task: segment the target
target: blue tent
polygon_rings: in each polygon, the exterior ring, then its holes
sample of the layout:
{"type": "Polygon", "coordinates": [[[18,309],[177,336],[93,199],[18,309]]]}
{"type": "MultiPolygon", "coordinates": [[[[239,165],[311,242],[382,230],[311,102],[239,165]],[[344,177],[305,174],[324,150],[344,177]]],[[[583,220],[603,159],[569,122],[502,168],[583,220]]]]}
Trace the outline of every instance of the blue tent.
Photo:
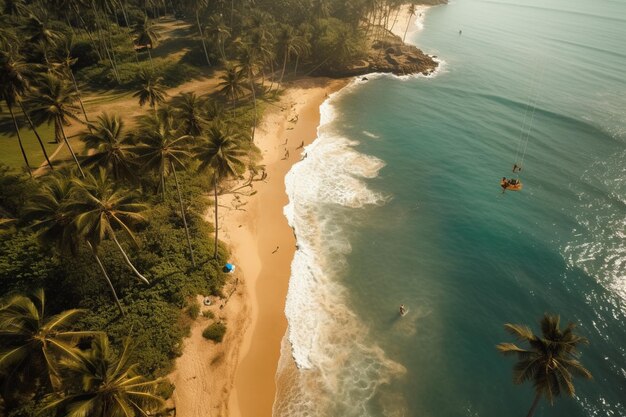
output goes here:
{"type": "Polygon", "coordinates": [[[233,272],[235,270],[235,266],[234,265],[230,263],[226,263],[224,267],[224,272],[229,273],[233,272]]]}

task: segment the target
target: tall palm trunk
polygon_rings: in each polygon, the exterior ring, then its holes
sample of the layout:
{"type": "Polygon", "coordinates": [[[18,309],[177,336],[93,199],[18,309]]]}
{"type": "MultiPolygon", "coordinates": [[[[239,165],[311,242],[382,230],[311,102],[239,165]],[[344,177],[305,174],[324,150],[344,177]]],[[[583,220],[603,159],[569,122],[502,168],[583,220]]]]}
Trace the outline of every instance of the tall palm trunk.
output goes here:
{"type": "Polygon", "coordinates": [[[82,177],[85,178],[85,175],[73,149],[70,144],[68,139],[65,133],[64,129],[62,125],[62,121],[57,118],[56,122],[59,127],[63,137],[63,139],[71,154],[77,166],[82,177]]]}
{"type": "Polygon", "coordinates": [[[134,266],[128,257],[122,246],[120,244],[116,237],[115,232],[111,229],[109,229],[109,234],[117,246],[123,256],[124,259],[127,264],[131,269],[136,276],[145,283],[149,285],[149,282],[134,266]]]}
{"type": "Polygon", "coordinates": [[[115,289],[96,251],[92,244],[88,241],[87,244],[95,258],[98,265],[100,267],[101,271],[111,290],[115,301],[123,317],[125,314],[124,310],[120,302],[115,289]]]}
{"type": "Polygon", "coordinates": [[[534,414],[538,405],[539,401],[541,397],[541,393],[539,392],[537,392],[535,396],[534,400],[530,409],[527,415],[527,417],[532,417],[534,414]]]}
{"type": "Polygon", "coordinates": [[[184,226],[191,259],[192,265],[195,269],[196,266],[193,249],[191,242],[190,235],[186,219],[185,211],[183,203],[182,198],[180,187],[174,163],[170,160],[170,164],[173,173],[176,185],[179,202],[184,226]]]}
{"type": "Polygon", "coordinates": [[[19,146],[25,162],[26,166],[31,177],[33,176],[32,173],[28,159],[24,149],[20,133],[19,132],[19,127],[13,111],[11,106],[7,101],[7,106],[11,115],[14,126],[18,139],[19,146]]]}
{"type": "Polygon", "coordinates": [[[218,255],[218,195],[217,191],[218,175],[216,171],[214,174],[214,186],[215,216],[215,232],[214,255],[214,259],[217,259],[218,255]]]}
{"type": "Polygon", "coordinates": [[[75,90],[77,94],[77,97],[89,130],[92,134],[92,129],[91,124],[89,120],[82,100],[78,86],[72,71],[69,65],[68,66],[68,71],[72,80],[75,90]]]}
{"type": "Polygon", "coordinates": [[[202,44],[205,56],[206,59],[209,66],[212,66],[211,61],[210,61],[204,38],[204,36],[200,22],[199,17],[199,8],[196,8],[196,20],[200,37],[202,44]]]}
{"type": "Polygon", "coordinates": [[[283,65],[279,82],[279,85],[282,85],[283,78],[285,71],[286,66],[288,57],[288,52],[285,52],[284,56],[283,65]]]}
{"type": "Polygon", "coordinates": [[[253,98],[254,116],[253,122],[252,137],[252,141],[254,144],[255,133],[257,121],[257,113],[256,96],[252,71],[249,71],[248,78],[249,76],[250,82],[250,87],[252,94],[253,98]]]}
{"type": "Polygon", "coordinates": [[[19,103],[20,107],[28,122],[38,141],[43,152],[45,158],[51,170],[54,170],[53,166],[49,158],[46,150],[42,140],[38,133],[38,132],[33,123],[28,113],[25,109],[21,101],[17,102],[19,103]]]}

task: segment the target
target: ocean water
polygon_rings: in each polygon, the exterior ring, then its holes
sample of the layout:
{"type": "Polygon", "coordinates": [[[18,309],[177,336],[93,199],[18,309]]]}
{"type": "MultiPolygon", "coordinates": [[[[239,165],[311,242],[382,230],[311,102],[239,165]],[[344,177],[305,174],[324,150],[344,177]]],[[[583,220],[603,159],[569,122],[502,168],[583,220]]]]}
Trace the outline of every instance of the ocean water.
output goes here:
{"type": "Polygon", "coordinates": [[[356,81],[325,102],[317,140],[306,149],[307,158],[293,167],[286,180],[290,203],[284,211],[298,238],[286,308],[289,328],[284,340],[274,410],[275,417],[392,417],[525,416],[534,396],[531,385],[513,386],[511,379],[513,360],[497,354],[495,344],[513,339],[503,330],[503,323],[527,323],[538,332],[537,321],[544,312],[559,313],[564,321],[575,321],[591,344],[582,347],[582,363],[594,374],[594,381],[576,380],[576,398],[560,398],[552,407],[542,400],[536,416],[626,416],[626,2],[611,0],[494,0],[459,0],[427,10],[412,42],[443,61],[434,77],[371,76],[367,82],[356,81]],[[523,191],[501,193],[499,178],[513,175],[510,168],[523,157],[523,191]],[[406,305],[409,313],[400,319],[397,306],[406,305]]]}

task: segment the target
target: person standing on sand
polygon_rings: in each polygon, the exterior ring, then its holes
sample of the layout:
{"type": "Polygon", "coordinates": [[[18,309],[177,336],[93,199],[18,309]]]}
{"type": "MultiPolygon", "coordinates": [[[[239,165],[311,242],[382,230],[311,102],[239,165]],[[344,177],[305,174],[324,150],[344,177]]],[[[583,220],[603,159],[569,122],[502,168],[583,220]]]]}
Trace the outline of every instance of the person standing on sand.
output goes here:
{"type": "Polygon", "coordinates": [[[302,149],[304,146],[304,142],[302,141],[300,145],[296,148],[296,150],[298,149],[302,149]]]}
{"type": "Polygon", "coordinates": [[[399,310],[401,316],[404,316],[406,313],[406,309],[404,305],[402,304],[401,303],[399,310]]]}

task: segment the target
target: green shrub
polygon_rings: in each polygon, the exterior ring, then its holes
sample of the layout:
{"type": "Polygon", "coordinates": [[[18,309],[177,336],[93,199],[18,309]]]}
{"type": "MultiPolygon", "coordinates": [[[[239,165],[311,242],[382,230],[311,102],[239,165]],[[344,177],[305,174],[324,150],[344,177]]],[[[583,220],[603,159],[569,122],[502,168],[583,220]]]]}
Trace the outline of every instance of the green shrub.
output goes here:
{"type": "Polygon", "coordinates": [[[211,340],[217,343],[222,342],[224,335],[226,331],[226,325],[221,322],[217,322],[210,325],[204,330],[202,334],[205,339],[211,340]]]}
{"type": "Polygon", "coordinates": [[[214,319],[215,317],[215,313],[214,315],[213,311],[207,309],[202,312],[203,317],[210,319],[214,319]]]}
{"type": "Polygon", "coordinates": [[[199,316],[200,312],[200,304],[196,302],[194,302],[187,308],[187,312],[188,316],[194,320],[199,316]]]}

